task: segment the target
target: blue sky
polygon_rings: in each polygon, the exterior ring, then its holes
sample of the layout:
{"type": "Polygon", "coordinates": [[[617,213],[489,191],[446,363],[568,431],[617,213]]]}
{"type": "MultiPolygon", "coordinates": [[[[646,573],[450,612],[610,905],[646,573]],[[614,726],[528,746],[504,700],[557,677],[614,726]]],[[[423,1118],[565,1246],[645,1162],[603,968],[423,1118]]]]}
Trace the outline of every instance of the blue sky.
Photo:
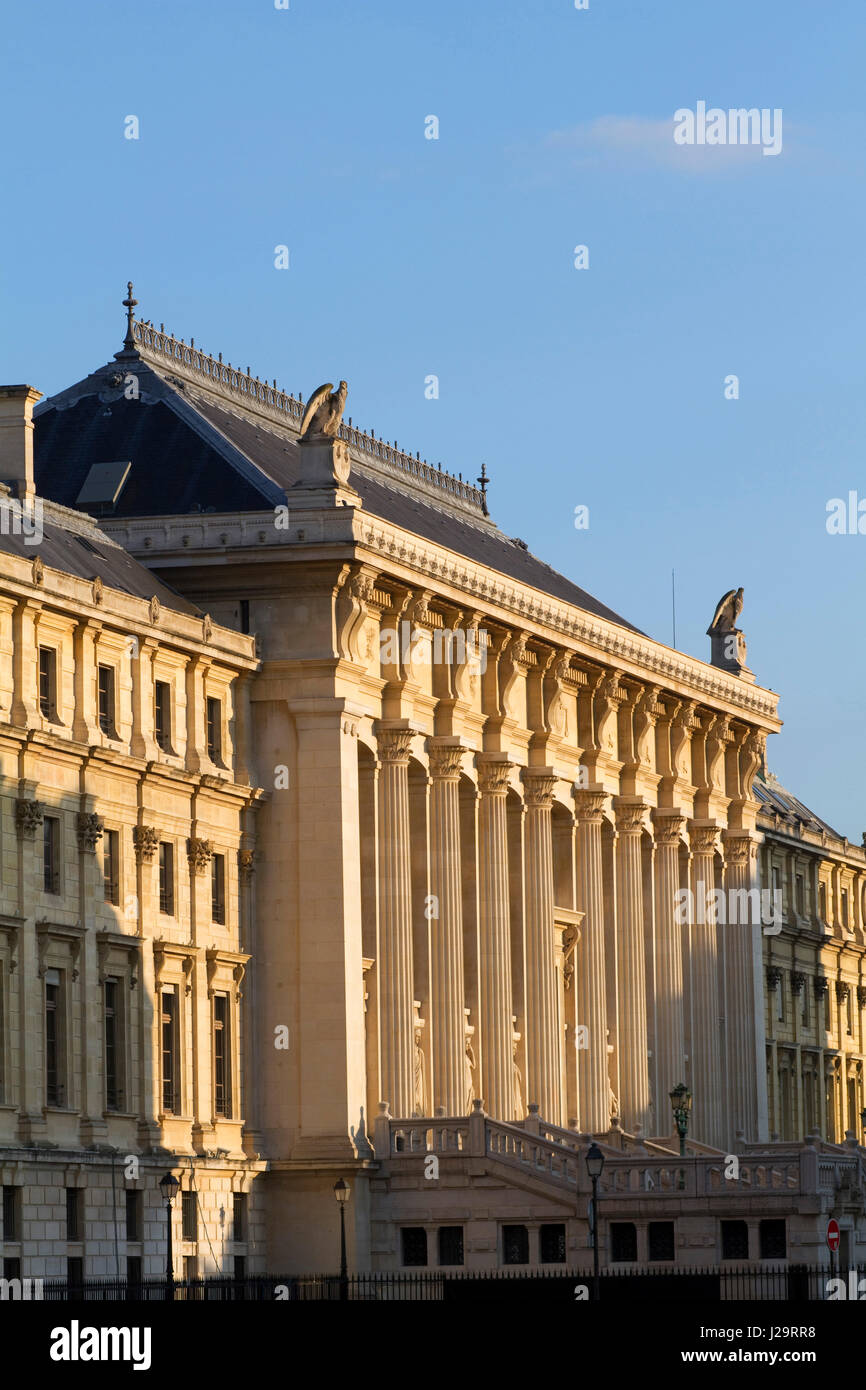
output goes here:
{"type": "Polygon", "coordinates": [[[744,585],[743,627],[757,680],[782,693],[783,735],[770,741],[770,766],[799,796],[854,841],[866,825],[863,784],[866,646],[861,639],[866,536],[826,534],[826,502],[855,490],[866,500],[864,372],[866,115],[862,80],[866,9],[861,0],[681,0],[591,0],[585,12],[568,0],[295,0],[283,11],[270,0],[150,0],[147,6],[50,1],[6,10],[2,91],[5,215],[0,226],[1,377],[54,392],[96,367],[121,345],[125,281],[134,279],[141,315],[294,391],[346,377],[354,422],[473,479],[486,462],[497,524],[654,637],[671,642],[671,568],[677,569],[677,645],[708,659],[706,628],[722,592],[744,585]],[[697,105],[782,109],[783,152],[672,145],[673,112],[697,105]],[[574,530],[574,506],[590,507],[589,530],[574,530]],[[274,246],[289,246],[290,270],[274,269],[274,246]],[[589,269],[573,268],[575,245],[589,246],[589,269]],[[724,399],[726,375],[739,376],[739,400],[724,399]],[[124,139],[126,116],[139,117],[140,139],[124,139]],[[427,375],[439,376],[439,400],[424,399],[427,375]],[[439,117],[439,140],[424,139],[426,116],[439,117]]]}

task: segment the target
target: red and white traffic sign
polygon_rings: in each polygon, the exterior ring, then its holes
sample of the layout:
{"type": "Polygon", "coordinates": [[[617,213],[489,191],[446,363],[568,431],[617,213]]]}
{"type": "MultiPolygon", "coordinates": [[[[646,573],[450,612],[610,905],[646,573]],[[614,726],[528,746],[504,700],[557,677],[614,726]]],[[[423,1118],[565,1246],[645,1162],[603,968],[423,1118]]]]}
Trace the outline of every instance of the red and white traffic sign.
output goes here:
{"type": "Polygon", "coordinates": [[[833,1252],[838,1251],[840,1240],[840,1229],[837,1221],[831,1218],[828,1222],[826,1239],[829,1249],[833,1252]]]}

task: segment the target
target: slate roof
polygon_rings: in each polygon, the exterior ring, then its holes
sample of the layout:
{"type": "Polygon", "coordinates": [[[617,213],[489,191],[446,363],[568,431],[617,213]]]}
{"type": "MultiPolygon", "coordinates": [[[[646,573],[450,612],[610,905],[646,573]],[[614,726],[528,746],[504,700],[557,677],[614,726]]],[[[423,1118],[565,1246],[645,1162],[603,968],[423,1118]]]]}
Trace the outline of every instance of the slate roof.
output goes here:
{"type": "Polygon", "coordinates": [[[200,610],[171,587],[160,580],[113,541],[89,518],[77,513],[72,517],[65,516],[60,508],[43,499],[43,539],[39,545],[27,544],[25,534],[3,534],[0,527],[0,553],[9,553],[31,561],[38,553],[45,566],[91,581],[98,575],[106,586],[146,600],[155,595],[163,606],[185,614],[198,614],[200,610]]]}
{"type": "Polygon", "coordinates": [[[754,793],[762,809],[772,814],[776,812],[786,819],[800,823],[808,830],[818,834],[825,832],[839,840],[843,839],[842,835],[816,815],[785,788],[770,773],[770,781],[763,780],[760,775],[756,777],[753,786],[754,793]]]}
{"type": "MultiPolygon", "coordinates": [[[[238,405],[237,399],[218,404],[219,383],[207,382],[208,390],[196,390],[196,382],[178,380],[170,365],[142,350],[101,368],[75,386],[39,404],[35,411],[35,477],[38,492],[72,509],[93,463],[130,461],[131,468],[112,517],[260,511],[278,504],[298,477],[296,428],[281,420],[267,421],[238,405]],[[117,391],[118,368],[137,374],[141,398],[129,399],[117,391]]],[[[632,631],[640,630],[500,531],[472,502],[455,501],[443,490],[441,506],[434,487],[414,486],[395,469],[354,454],[350,482],[358,490],[367,512],[515,580],[632,631]]]]}

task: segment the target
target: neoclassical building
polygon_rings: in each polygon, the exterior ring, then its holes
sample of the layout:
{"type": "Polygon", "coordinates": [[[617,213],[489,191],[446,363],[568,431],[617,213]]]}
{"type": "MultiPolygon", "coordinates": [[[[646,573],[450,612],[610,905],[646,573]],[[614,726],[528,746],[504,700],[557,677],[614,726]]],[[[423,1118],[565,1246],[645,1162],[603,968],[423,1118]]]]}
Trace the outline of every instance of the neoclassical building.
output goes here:
{"type": "MultiPolygon", "coordinates": [[[[165,780],[176,843],[221,840],[236,892],[236,930],[214,969],[220,981],[246,973],[235,1029],[242,1103],[225,1138],[204,1079],[195,1083],[188,1120],[176,1122],[145,1094],[138,1133],[198,1165],[214,1141],[239,1156],[230,1185],[260,1194],[266,1223],[249,1268],[326,1270],[334,1267],[334,1181],[351,1184],[350,1258],[358,1269],[413,1264],[492,1265],[585,1257],[585,1136],[603,1138],[621,1225],[629,1225],[635,1190],[657,1196],[660,1221],[635,1225],[634,1259],[676,1247],[678,1258],[709,1264],[726,1249],[723,1224],[750,1212],[746,1259],[764,1249],[764,1224],[788,1220],[802,1187],[819,1203],[817,1152],[851,1114],[788,1159],[781,1188],[763,1157],[748,1160],[748,1187],[719,1180],[725,1153],[763,1154],[778,1124],[778,1027],[765,1014],[765,973],[788,941],[760,912],[761,865],[770,870],[766,794],[759,779],[767,735],[778,731],[777,696],[754,680],[736,622],[743,595],[726,594],[711,625],[711,662],[702,662],[654,641],[501,532],[489,515],[486,474],[473,486],[344,419],[346,387],[321,389],[308,403],[136,318],[130,286],[125,344],[104,366],[34,409],[36,488],[124,559],[180,626],[166,656],[193,727],[193,756],[177,747],[179,790],[145,726],[155,659],[147,652],[130,673],[129,747],[118,748],[111,775],[136,787],[165,780]],[[684,1081],[693,1093],[689,1184],[676,1169],[669,1092],[684,1081]],[[222,702],[223,777],[202,754],[211,692],[222,702]]],[[[204,1002],[217,958],[191,866],[189,912],[142,984],[151,1000],[167,968],[204,1002]]],[[[190,1005],[188,1077],[211,1067],[213,1002],[190,1005]]],[[[863,1161],[835,1148],[821,1173],[863,1161]]],[[[818,1227],[806,1220],[789,1238],[809,1245],[818,1227]]],[[[632,1236],[611,1230],[610,1247],[632,1252],[632,1236]]],[[[91,928],[86,893],[76,917],[85,935],[91,928]]],[[[802,1107],[789,1137],[803,1139],[802,1107]]]]}
{"type": "Polygon", "coordinates": [[[245,1149],[244,1132],[250,1062],[241,1006],[253,932],[254,788],[250,786],[248,688],[257,664],[252,638],[220,626],[135,561],[85,515],[33,496],[31,411],[38,393],[24,386],[0,388],[0,814],[0,1175],[3,1191],[3,1274],[84,1277],[119,1274],[134,1279],[159,1270],[151,1255],[164,1241],[165,1214],[156,1183],[173,1166],[183,1191],[176,1205],[178,1272],[209,1262],[204,1225],[223,1262],[243,1268],[250,1242],[259,1243],[262,1213],[252,1200],[252,1178],[265,1166],[245,1149]],[[38,527],[16,531],[9,499],[27,501],[38,527]]]}

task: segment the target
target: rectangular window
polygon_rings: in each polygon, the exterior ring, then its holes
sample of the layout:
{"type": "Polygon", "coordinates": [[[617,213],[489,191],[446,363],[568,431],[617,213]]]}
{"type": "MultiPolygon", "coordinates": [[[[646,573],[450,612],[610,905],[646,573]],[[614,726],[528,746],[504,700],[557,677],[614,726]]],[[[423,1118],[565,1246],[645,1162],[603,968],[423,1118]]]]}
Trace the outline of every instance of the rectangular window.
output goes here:
{"type": "Polygon", "coordinates": [[[19,1257],[4,1257],[2,1264],[3,1272],[3,1278],[7,1280],[20,1279],[21,1275],[21,1262],[19,1257]]]}
{"type": "Polygon", "coordinates": [[[45,720],[56,721],[56,678],[57,666],[55,649],[39,646],[39,697],[40,711],[45,720]]]}
{"type": "Polygon", "coordinates": [[[847,929],[849,924],[849,909],[848,905],[849,901],[848,893],[848,889],[841,889],[841,915],[843,927],[847,929]]]}
{"type": "Polygon", "coordinates": [[[130,1297],[134,1296],[140,1289],[142,1281],[142,1257],[138,1255],[127,1256],[126,1263],[126,1276],[128,1288],[127,1293],[130,1297]]]}
{"type": "Polygon", "coordinates": [[[12,1186],[4,1186],[2,1192],[3,1226],[3,1241],[9,1243],[20,1241],[20,1189],[12,1186]]]}
{"type": "Polygon", "coordinates": [[[216,1115],[229,1118],[231,1114],[230,1075],[229,1003],[228,996],[217,993],[214,997],[214,1015],[213,1019],[214,1035],[213,1047],[214,1057],[214,1102],[216,1115]]]}
{"type": "Polygon", "coordinates": [[[183,1191],[182,1196],[182,1240],[194,1243],[197,1239],[197,1206],[196,1195],[194,1191],[183,1191]]]}
{"type": "Polygon", "coordinates": [[[611,1262],[633,1262],[637,1260],[637,1234],[635,1224],[630,1222],[610,1222],[611,1262]]]}
{"type": "Polygon", "coordinates": [[[67,1290],[68,1292],[81,1290],[84,1280],[84,1262],[82,1257],[69,1257],[66,1262],[67,1266],[67,1290]]]}
{"type": "Polygon", "coordinates": [[[648,1223],[648,1253],[650,1261],[675,1261],[675,1230],[673,1222],[661,1221],[648,1223]]]}
{"type": "Polygon", "coordinates": [[[105,1074],[106,1078],[106,1108],[110,1110],[118,1110],[123,1108],[124,1101],[123,1086],[123,1038],[121,1008],[121,983],[115,978],[109,978],[104,983],[105,1074]]]}
{"type": "Polygon", "coordinates": [[[441,1226],[438,1231],[438,1261],[440,1266],[464,1266],[464,1239],[462,1226],[441,1226]]]}
{"type": "Polygon", "coordinates": [[[566,1226],[561,1223],[542,1224],[540,1228],[540,1258],[542,1263],[553,1263],[564,1264],[566,1260],[566,1226]]]}
{"type": "Polygon", "coordinates": [[[105,902],[114,905],[119,905],[120,899],[119,860],[119,832],[115,830],[105,830],[103,837],[103,856],[104,898],[105,902]]]}
{"type": "Polygon", "coordinates": [[[173,845],[162,841],[159,846],[159,900],[161,913],[173,916],[175,911],[174,872],[174,862],[173,845]]]}
{"type": "Polygon", "coordinates": [[[215,763],[220,763],[222,754],[221,745],[222,704],[220,700],[212,697],[206,697],[206,736],[208,757],[215,763]]]}
{"type": "Polygon", "coordinates": [[[185,1255],[183,1258],[183,1279],[188,1282],[198,1279],[198,1257],[195,1255],[185,1255]]]}
{"type": "Polygon", "coordinates": [[[54,895],[59,894],[59,866],[58,857],[59,835],[59,822],[55,817],[45,816],[43,820],[43,892],[54,895]]]}
{"type": "Polygon", "coordinates": [[[112,666],[100,664],[98,668],[98,717],[100,729],[106,736],[116,737],[115,712],[115,672],[112,666]]]}
{"type": "Polygon", "coordinates": [[[802,1002],[801,1013],[801,1021],[803,1025],[808,1025],[810,1020],[809,999],[809,992],[812,983],[808,976],[804,981],[801,993],[802,1002]]]}
{"type": "Polygon", "coordinates": [[[846,1031],[849,1036],[853,1035],[853,1004],[852,1002],[853,988],[849,987],[848,993],[846,999],[846,1031]]]}
{"type": "Polygon", "coordinates": [[[5,1072],[4,1068],[5,1046],[4,986],[3,966],[0,962],[0,1104],[5,1101],[5,1072]]]}
{"type": "Polygon", "coordinates": [[[240,599],[240,629],[242,633],[249,634],[250,629],[249,625],[250,621],[250,604],[248,599],[240,599]]]}
{"type": "Polygon", "coordinates": [[[179,1109],[178,1086],[178,1023],[177,996],[174,990],[164,989],[161,993],[161,1036],[163,1113],[177,1113],[179,1109]]]}
{"type": "Polygon", "coordinates": [[[404,1267],[418,1267],[427,1265],[427,1231],[422,1227],[407,1227],[401,1229],[402,1263],[404,1267]]]}
{"type": "Polygon", "coordinates": [[[163,751],[171,752],[171,688],[168,682],[156,680],[154,684],[154,725],[156,742],[163,751]]]}
{"type": "Polygon", "coordinates": [[[66,1188],[66,1241],[75,1242],[82,1240],[82,1207],[83,1189],[66,1188]]]}
{"type": "Polygon", "coordinates": [[[46,1077],[46,1103],[50,1106],[63,1106],[65,1102],[64,1028],[62,986],[61,973],[55,969],[48,969],[45,975],[45,1055],[46,1077]]]}
{"type": "Polygon", "coordinates": [[[502,1229],[502,1241],[503,1263],[509,1265],[529,1263],[529,1238],[527,1226],[522,1225],[505,1225],[502,1229]]]}
{"type": "Polygon", "coordinates": [[[225,924],[226,917],[225,910],[225,856],[221,854],[214,854],[211,861],[212,893],[212,921],[218,924],[225,924]]]}
{"type": "Polygon", "coordinates": [[[233,1193],[233,1211],[232,1240],[237,1243],[244,1243],[247,1239],[247,1195],[242,1193],[233,1193]]]}
{"type": "Polygon", "coordinates": [[[233,1275],[236,1280],[242,1280],[246,1279],[246,1270],[247,1268],[245,1255],[235,1255],[233,1258],[233,1275]]]}
{"type": "Polygon", "coordinates": [[[805,916],[805,889],[804,876],[801,874],[796,874],[796,902],[798,915],[805,916]]]}
{"type": "Polygon", "coordinates": [[[141,1238],[141,1218],[142,1194],[134,1189],[127,1189],[125,1195],[126,1219],[126,1241],[130,1243],[139,1242],[141,1238]]]}
{"type": "Polygon", "coordinates": [[[785,973],[780,971],[780,977],[776,985],[776,992],[777,1018],[780,1022],[785,1020],[784,974],[785,973]]]}
{"type": "Polygon", "coordinates": [[[748,1227],[746,1222],[741,1220],[721,1220],[721,1231],[722,1259],[746,1261],[749,1257],[748,1236],[748,1227]]]}
{"type": "Polygon", "coordinates": [[[760,1221],[759,1225],[760,1259],[787,1259],[786,1240],[786,1223],[784,1219],[769,1219],[760,1221]]]}

